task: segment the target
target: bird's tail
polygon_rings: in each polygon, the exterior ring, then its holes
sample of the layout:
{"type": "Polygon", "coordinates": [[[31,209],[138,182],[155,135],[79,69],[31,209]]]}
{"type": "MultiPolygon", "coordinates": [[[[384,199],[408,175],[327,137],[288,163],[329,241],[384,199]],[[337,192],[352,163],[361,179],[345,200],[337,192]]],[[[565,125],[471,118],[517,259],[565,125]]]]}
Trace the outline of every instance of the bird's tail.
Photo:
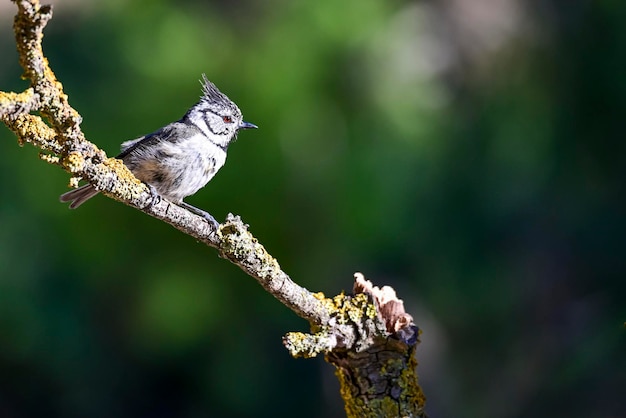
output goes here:
{"type": "Polygon", "coordinates": [[[65,193],[60,196],[60,202],[71,202],[69,206],[70,209],[74,209],[78,207],[83,203],[92,197],[99,193],[91,184],[87,184],[77,189],[69,191],[65,193]]]}

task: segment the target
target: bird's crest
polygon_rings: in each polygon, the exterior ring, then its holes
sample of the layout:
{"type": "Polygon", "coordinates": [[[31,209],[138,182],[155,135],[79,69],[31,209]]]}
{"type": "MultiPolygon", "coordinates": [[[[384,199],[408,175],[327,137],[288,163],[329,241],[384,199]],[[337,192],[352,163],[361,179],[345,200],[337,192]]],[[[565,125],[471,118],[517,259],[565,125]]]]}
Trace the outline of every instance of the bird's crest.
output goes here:
{"type": "Polygon", "coordinates": [[[202,79],[201,81],[203,94],[202,99],[211,102],[226,104],[231,104],[232,102],[226,95],[219,91],[219,90],[206,76],[206,74],[202,74],[202,79]]]}

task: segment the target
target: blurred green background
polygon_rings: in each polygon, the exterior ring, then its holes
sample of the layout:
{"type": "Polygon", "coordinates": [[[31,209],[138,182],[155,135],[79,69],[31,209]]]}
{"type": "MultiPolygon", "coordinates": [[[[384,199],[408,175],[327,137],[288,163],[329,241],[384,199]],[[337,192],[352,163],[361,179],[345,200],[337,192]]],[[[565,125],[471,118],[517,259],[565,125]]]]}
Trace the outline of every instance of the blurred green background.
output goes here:
{"type": "MultiPolygon", "coordinates": [[[[352,273],[361,271],[378,285],[393,285],[424,332],[418,352],[420,378],[432,417],[619,416],[626,414],[626,254],[625,181],[626,175],[626,3],[620,1],[451,0],[447,1],[320,0],[316,1],[58,1],[45,33],[44,50],[74,107],[82,114],[86,137],[114,156],[122,141],[145,134],[181,117],[200,95],[199,77],[203,72],[239,105],[247,121],[260,125],[260,130],[242,132],[230,149],[228,163],[206,188],[187,200],[222,220],[229,211],[240,215],[294,280],[312,290],[332,295],[352,286],[352,273]]],[[[18,148],[13,133],[0,127],[0,409],[0,417],[331,417],[344,415],[332,368],[321,360],[292,360],[281,345],[282,334],[308,327],[237,268],[175,229],[114,201],[99,196],[73,212],[57,200],[67,188],[68,174],[39,160],[33,147],[18,148]]],[[[23,90],[11,27],[15,6],[4,0],[0,6],[0,90],[23,90]]]]}

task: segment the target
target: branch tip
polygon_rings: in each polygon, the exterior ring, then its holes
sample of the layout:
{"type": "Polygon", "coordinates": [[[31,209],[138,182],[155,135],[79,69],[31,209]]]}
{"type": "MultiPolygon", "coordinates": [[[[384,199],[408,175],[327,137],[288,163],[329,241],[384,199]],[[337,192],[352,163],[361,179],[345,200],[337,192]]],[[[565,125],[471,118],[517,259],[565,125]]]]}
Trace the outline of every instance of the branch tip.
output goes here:
{"type": "Polygon", "coordinates": [[[283,338],[283,343],[292,357],[296,358],[300,357],[307,358],[311,358],[315,357],[319,354],[328,352],[337,346],[337,340],[334,335],[323,332],[312,334],[297,332],[289,332],[283,338]]]}

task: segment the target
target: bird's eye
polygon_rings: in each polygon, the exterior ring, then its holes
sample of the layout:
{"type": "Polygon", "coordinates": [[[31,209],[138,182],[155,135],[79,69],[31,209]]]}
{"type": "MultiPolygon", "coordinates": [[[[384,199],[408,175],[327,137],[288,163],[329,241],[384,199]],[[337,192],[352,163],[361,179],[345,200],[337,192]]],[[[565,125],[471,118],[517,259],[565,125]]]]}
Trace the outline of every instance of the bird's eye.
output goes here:
{"type": "Polygon", "coordinates": [[[225,123],[231,123],[233,122],[231,117],[229,116],[223,116],[222,118],[225,123]]]}

